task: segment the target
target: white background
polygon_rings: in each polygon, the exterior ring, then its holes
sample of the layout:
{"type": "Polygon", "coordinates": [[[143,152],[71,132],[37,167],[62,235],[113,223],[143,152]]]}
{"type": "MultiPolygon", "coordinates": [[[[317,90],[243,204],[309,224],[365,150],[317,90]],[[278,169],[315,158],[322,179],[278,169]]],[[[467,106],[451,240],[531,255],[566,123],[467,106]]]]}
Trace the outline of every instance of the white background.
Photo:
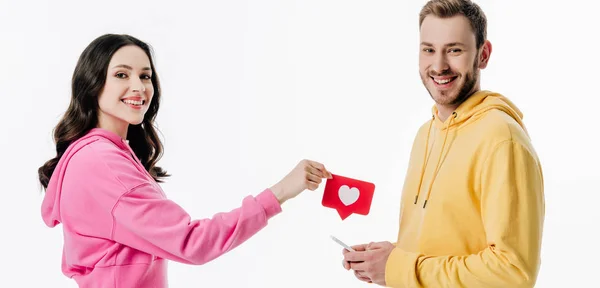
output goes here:
{"type": "MultiPolygon", "coordinates": [[[[164,97],[158,119],[166,150],[161,165],[174,175],[164,186],[164,191],[197,219],[238,207],[244,195],[257,194],[280,179],[303,157],[319,161],[335,173],[376,183],[377,187],[370,216],[354,215],[342,222],[335,211],[320,206],[323,186],[314,192],[308,191],[283,206],[285,212],[273,219],[267,228],[235,250],[202,267],[170,262],[170,287],[366,287],[341,267],[341,247],[328,238],[331,233],[349,244],[386,240],[395,241],[401,188],[412,141],[417,128],[429,118],[432,102],[418,77],[418,12],[425,1],[262,0],[244,1],[12,1],[0,1],[0,113],[2,161],[0,215],[2,219],[0,277],[6,287],[75,287],[75,283],[61,274],[62,228],[50,229],[43,225],[39,208],[43,196],[37,181],[37,168],[55,154],[50,132],[69,103],[71,75],[80,53],[90,41],[104,33],[128,33],[148,42],[155,48],[157,72],[161,78],[164,97]]],[[[588,287],[597,281],[599,200],[598,108],[600,104],[597,79],[600,66],[598,59],[596,1],[487,1],[477,1],[487,14],[493,50],[489,67],[482,72],[482,88],[504,93],[524,111],[525,120],[544,167],[547,209],[541,269],[537,287],[588,287]]]]}

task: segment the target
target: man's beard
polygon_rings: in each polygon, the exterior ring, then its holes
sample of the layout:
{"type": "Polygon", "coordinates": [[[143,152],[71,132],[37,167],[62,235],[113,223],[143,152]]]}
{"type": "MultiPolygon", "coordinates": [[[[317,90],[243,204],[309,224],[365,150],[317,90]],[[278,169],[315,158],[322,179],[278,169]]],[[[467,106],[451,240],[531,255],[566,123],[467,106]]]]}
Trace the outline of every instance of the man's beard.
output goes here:
{"type": "MultiPolygon", "coordinates": [[[[452,93],[452,91],[433,91],[442,95],[441,99],[436,99],[433,95],[432,90],[438,90],[434,87],[430,89],[427,84],[431,77],[435,76],[458,75],[450,70],[446,70],[439,73],[428,72],[427,76],[425,78],[421,76],[424,85],[431,97],[437,104],[444,105],[453,106],[457,106],[464,102],[469,96],[473,94],[479,75],[478,66],[479,62],[476,58],[473,65],[472,70],[468,72],[465,76],[465,81],[460,88],[458,94],[453,98],[445,97],[448,93],[452,93]]],[[[453,80],[457,81],[458,79],[453,80]]]]}

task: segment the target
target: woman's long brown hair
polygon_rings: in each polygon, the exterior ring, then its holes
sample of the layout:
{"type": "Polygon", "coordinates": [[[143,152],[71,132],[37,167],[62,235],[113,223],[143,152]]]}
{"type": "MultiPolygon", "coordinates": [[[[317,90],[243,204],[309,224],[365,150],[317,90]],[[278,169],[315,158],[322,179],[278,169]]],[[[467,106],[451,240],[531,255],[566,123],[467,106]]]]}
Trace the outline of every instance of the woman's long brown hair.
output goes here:
{"type": "Polygon", "coordinates": [[[170,176],[164,170],[156,165],[163,153],[163,146],[158,136],[154,123],[159,107],[161,92],[158,77],[154,66],[151,47],[147,44],[129,35],[107,34],[99,37],[92,41],[81,54],[72,77],[72,90],[71,99],[68,109],[54,129],[54,141],[56,145],[56,156],[45,163],[38,170],[39,180],[43,188],[46,189],[57,164],[69,145],[83,136],[98,125],[98,98],[106,81],[108,66],[112,57],[117,50],[126,45],[134,45],[143,49],[150,60],[152,72],[151,80],[154,88],[154,95],[142,123],[138,125],[129,125],[127,138],[132,149],[150,174],[157,182],[161,182],[162,178],[170,176]]]}

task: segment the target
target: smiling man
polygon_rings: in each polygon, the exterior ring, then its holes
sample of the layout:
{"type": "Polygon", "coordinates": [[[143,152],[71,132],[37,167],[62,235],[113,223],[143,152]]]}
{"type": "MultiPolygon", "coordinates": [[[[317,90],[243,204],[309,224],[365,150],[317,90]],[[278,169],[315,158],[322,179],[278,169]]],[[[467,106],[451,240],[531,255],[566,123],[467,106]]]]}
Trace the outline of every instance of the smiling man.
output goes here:
{"type": "Polygon", "coordinates": [[[356,252],[344,251],[343,266],[353,270],[358,279],[390,287],[534,287],[539,270],[541,243],[545,211],[542,168],[522,120],[522,113],[509,99],[500,94],[480,89],[480,71],[488,65],[492,49],[491,43],[486,38],[486,17],[478,5],[467,0],[432,0],[425,5],[420,14],[420,49],[419,64],[421,79],[434,102],[431,119],[422,126],[415,138],[402,194],[397,243],[381,242],[353,246],[356,252]]]}

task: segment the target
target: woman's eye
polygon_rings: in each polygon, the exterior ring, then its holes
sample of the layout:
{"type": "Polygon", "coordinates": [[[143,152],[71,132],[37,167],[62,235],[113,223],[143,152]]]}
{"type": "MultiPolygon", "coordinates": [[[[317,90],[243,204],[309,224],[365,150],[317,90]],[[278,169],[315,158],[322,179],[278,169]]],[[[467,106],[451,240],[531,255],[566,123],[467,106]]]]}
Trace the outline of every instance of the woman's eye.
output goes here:
{"type": "Polygon", "coordinates": [[[124,73],[120,72],[115,75],[117,78],[125,78],[128,76],[124,73]]]}
{"type": "Polygon", "coordinates": [[[151,78],[151,76],[146,74],[144,75],[142,75],[141,78],[146,80],[150,80],[151,78]]]}

